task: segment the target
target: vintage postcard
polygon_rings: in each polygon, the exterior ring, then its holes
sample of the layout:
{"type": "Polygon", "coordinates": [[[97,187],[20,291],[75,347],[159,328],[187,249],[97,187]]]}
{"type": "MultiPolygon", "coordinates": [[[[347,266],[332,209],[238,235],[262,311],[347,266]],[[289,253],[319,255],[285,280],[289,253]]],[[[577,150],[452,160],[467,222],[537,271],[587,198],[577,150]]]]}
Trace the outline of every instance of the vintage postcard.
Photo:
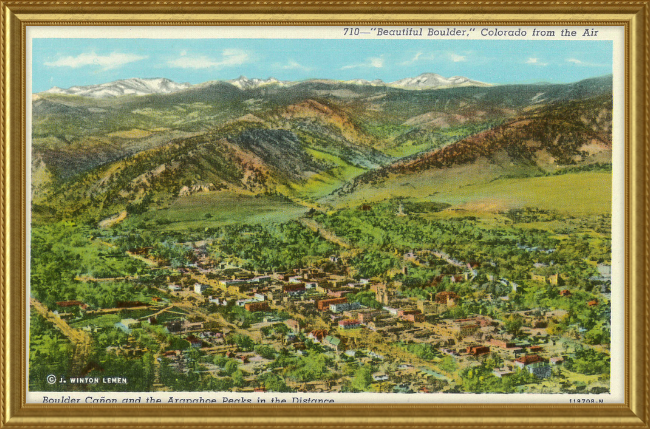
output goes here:
{"type": "Polygon", "coordinates": [[[415,26],[401,27],[27,27],[28,208],[28,403],[214,403],[470,402],[623,403],[624,273],[625,44],[623,27],[415,26]]]}

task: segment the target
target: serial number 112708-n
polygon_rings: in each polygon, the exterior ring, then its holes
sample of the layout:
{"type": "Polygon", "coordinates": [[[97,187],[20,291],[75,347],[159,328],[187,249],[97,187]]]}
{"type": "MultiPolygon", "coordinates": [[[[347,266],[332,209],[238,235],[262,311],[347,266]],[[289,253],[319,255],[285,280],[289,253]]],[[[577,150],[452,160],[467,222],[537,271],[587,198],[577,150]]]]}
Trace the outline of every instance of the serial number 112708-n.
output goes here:
{"type": "Polygon", "coordinates": [[[604,403],[604,401],[603,399],[599,399],[597,400],[593,398],[587,399],[586,398],[580,399],[571,399],[573,398],[569,399],[569,403],[579,404],[596,403],[604,403]]]}

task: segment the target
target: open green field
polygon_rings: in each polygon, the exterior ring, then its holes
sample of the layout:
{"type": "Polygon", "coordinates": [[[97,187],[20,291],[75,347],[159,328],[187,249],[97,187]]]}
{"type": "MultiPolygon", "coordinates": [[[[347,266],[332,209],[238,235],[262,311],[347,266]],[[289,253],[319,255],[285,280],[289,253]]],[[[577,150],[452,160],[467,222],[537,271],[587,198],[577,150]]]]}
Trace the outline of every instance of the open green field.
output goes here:
{"type": "Polygon", "coordinates": [[[380,185],[364,184],[353,193],[337,199],[333,196],[329,196],[326,202],[337,207],[346,207],[355,206],[364,202],[374,202],[397,197],[414,198],[424,201],[434,201],[452,204],[452,209],[461,209],[467,212],[496,212],[519,208],[533,207],[573,216],[580,216],[611,213],[612,195],[611,172],[585,172],[553,176],[505,178],[492,178],[494,171],[462,167],[452,175],[446,170],[414,176],[409,175],[393,177],[380,185]],[[444,178],[442,172],[447,172],[448,177],[444,178]]]}
{"type": "Polygon", "coordinates": [[[309,209],[281,197],[271,196],[250,196],[226,192],[208,192],[181,197],[170,203],[168,207],[156,210],[152,210],[142,215],[130,216],[124,222],[126,226],[138,224],[143,221],[152,223],[162,230],[180,230],[215,227],[228,224],[241,223],[255,224],[264,223],[279,223],[298,218],[309,209]]]}
{"type": "Polygon", "coordinates": [[[306,152],[310,154],[314,159],[321,161],[325,161],[334,166],[323,173],[314,175],[304,182],[295,185],[290,188],[284,188],[280,187],[280,191],[286,192],[289,194],[296,194],[305,199],[317,199],[329,194],[338,188],[345,182],[364,172],[364,169],[350,165],[339,157],[320,151],[312,149],[306,149],[306,152]]]}
{"type": "Polygon", "coordinates": [[[401,145],[389,148],[385,150],[385,153],[396,158],[400,158],[408,156],[431,149],[432,148],[432,144],[428,142],[421,143],[413,142],[409,142],[401,145]]]}
{"type": "Polygon", "coordinates": [[[500,179],[491,183],[474,185],[459,189],[452,194],[440,195],[440,201],[456,205],[479,205],[504,204],[513,208],[518,207],[535,207],[573,215],[579,215],[602,214],[611,212],[612,178],[611,173],[605,172],[587,172],[582,173],[543,177],[504,179],[500,179]]]}
{"type": "Polygon", "coordinates": [[[90,326],[102,328],[111,328],[123,318],[117,314],[106,314],[100,316],[84,318],[84,319],[77,321],[71,323],[70,326],[74,328],[82,328],[86,326],[90,326]]]}

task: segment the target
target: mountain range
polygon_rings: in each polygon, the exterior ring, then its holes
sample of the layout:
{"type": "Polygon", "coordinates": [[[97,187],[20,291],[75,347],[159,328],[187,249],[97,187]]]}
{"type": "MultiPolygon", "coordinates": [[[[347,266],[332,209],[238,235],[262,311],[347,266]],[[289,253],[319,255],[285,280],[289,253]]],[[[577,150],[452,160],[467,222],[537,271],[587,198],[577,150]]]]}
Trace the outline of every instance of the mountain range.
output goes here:
{"type": "Polygon", "coordinates": [[[611,164],[612,75],[566,84],[479,86],[464,78],[443,79],[432,74],[385,84],[379,82],[315,80],[294,83],[244,78],[229,82],[215,81],[191,86],[162,79],[118,81],[120,90],[107,86],[81,90],[85,94],[141,92],[141,97],[83,96],[53,91],[40,93],[32,101],[32,188],[34,220],[75,218],[97,223],[128,208],[161,211],[196,194],[266,196],[280,195],[302,205],[324,208],[398,194],[417,184],[416,196],[435,191],[442,186],[453,190],[471,184],[538,176],[611,164]],[[438,89],[405,90],[418,85],[439,85],[438,89]]]}
{"type": "MultiPolygon", "coordinates": [[[[291,86],[307,81],[292,82],[288,81],[281,81],[272,77],[266,79],[254,78],[250,79],[244,76],[238,78],[224,81],[215,81],[194,85],[187,83],[177,83],[165,78],[139,78],[125,79],[97,85],[81,86],[74,86],[67,89],[63,89],[56,86],[44,92],[50,94],[74,95],[97,98],[117,97],[127,95],[136,95],[165,94],[182,91],[195,87],[202,87],[219,82],[225,82],[243,90],[254,89],[265,86],[274,85],[282,87],[291,86]]],[[[414,90],[446,88],[461,86],[491,86],[486,83],[475,81],[465,77],[456,76],[447,78],[431,73],[425,73],[413,78],[407,78],[389,83],[385,83],[379,79],[370,81],[359,79],[344,81],[346,83],[361,85],[383,86],[414,90]]],[[[335,84],[339,82],[332,80],[320,80],[314,79],[313,81],[324,81],[335,84]]]]}

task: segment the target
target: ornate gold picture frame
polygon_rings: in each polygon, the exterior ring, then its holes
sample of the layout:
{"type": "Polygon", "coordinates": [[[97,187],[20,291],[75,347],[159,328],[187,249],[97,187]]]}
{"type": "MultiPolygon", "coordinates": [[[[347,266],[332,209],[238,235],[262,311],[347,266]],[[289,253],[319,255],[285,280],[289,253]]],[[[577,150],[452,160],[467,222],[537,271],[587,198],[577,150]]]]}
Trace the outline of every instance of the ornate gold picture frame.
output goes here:
{"type": "MultiPolygon", "coordinates": [[[[187,1],[151,2],[119,1],[106,2],[78,1],[1,1],[2,75],[1,99],[3,120],[0,126],[2,141],[2,192],[3,222],[0,227],[3,249],[0,267],[4,284],[0,300],[3,318],[0,336],[3,352],[0,356],[2,416],[0,426],[41,427],[145,427],[168,426],[199,427],[281,427],[285,426],[452,427],[481,426],[546,427],[551,426],[648,427],[650,366],[648,359],[650,305],[647,295],[648,238],[646,233],[648,204],[647,179],[648,118],[650,21],[647,1],[631,2],[412,2],[231,1],[215,2],[187,1]],[[624,111],[624,154],[620,160],[625,166],[619,182],[624,185],[624,195],[613,196],[624,200],[625,209],[617,212],[624,238],[617,235],[625,262],[621,271],[624,283],[619,324],[625,336],[617,338],[625,355],[620,369],[623,403],[592,402],[587,395],[570,394],[548,403],[538,400],[482,400],[479,393],[459,402],[406,400],[359,403],[341,401],[330,404],[282,404],[268,403],[242,404],[128,404],[45,404],[27,400],[29,364],[29,295],[30,191],[28,182],[31,157],[28,144],[32,122],[28,116],[31,84],[28,28],[53,28],[62,27],[185,27],[223,27],[264,29],[274,27],[332,27],[356,29],[441,27],[476,28],[540,27],[575,28],[605,27],[620,28],[624,35],[624,52],[620,52],[624,82],[619,114],[624,111]]],[[[400,200],[397,216],[405,216],[404,207],[400,200]]],[[[481,348],[468,348],[467,354],[479,354],[481,348]]],[[[532,278],[552,286],[555,280],[532,278]]],[[[356,63],[340,69],[355,69],[362,65],[356,63]]],[[[371,210],[371,201],[358,210],[371,210]]],[[[530,56],[527,61],[541,63],[537,57],[530,56]]],[[[195,183],[187,182],[188,192],[195,183]]]]}

